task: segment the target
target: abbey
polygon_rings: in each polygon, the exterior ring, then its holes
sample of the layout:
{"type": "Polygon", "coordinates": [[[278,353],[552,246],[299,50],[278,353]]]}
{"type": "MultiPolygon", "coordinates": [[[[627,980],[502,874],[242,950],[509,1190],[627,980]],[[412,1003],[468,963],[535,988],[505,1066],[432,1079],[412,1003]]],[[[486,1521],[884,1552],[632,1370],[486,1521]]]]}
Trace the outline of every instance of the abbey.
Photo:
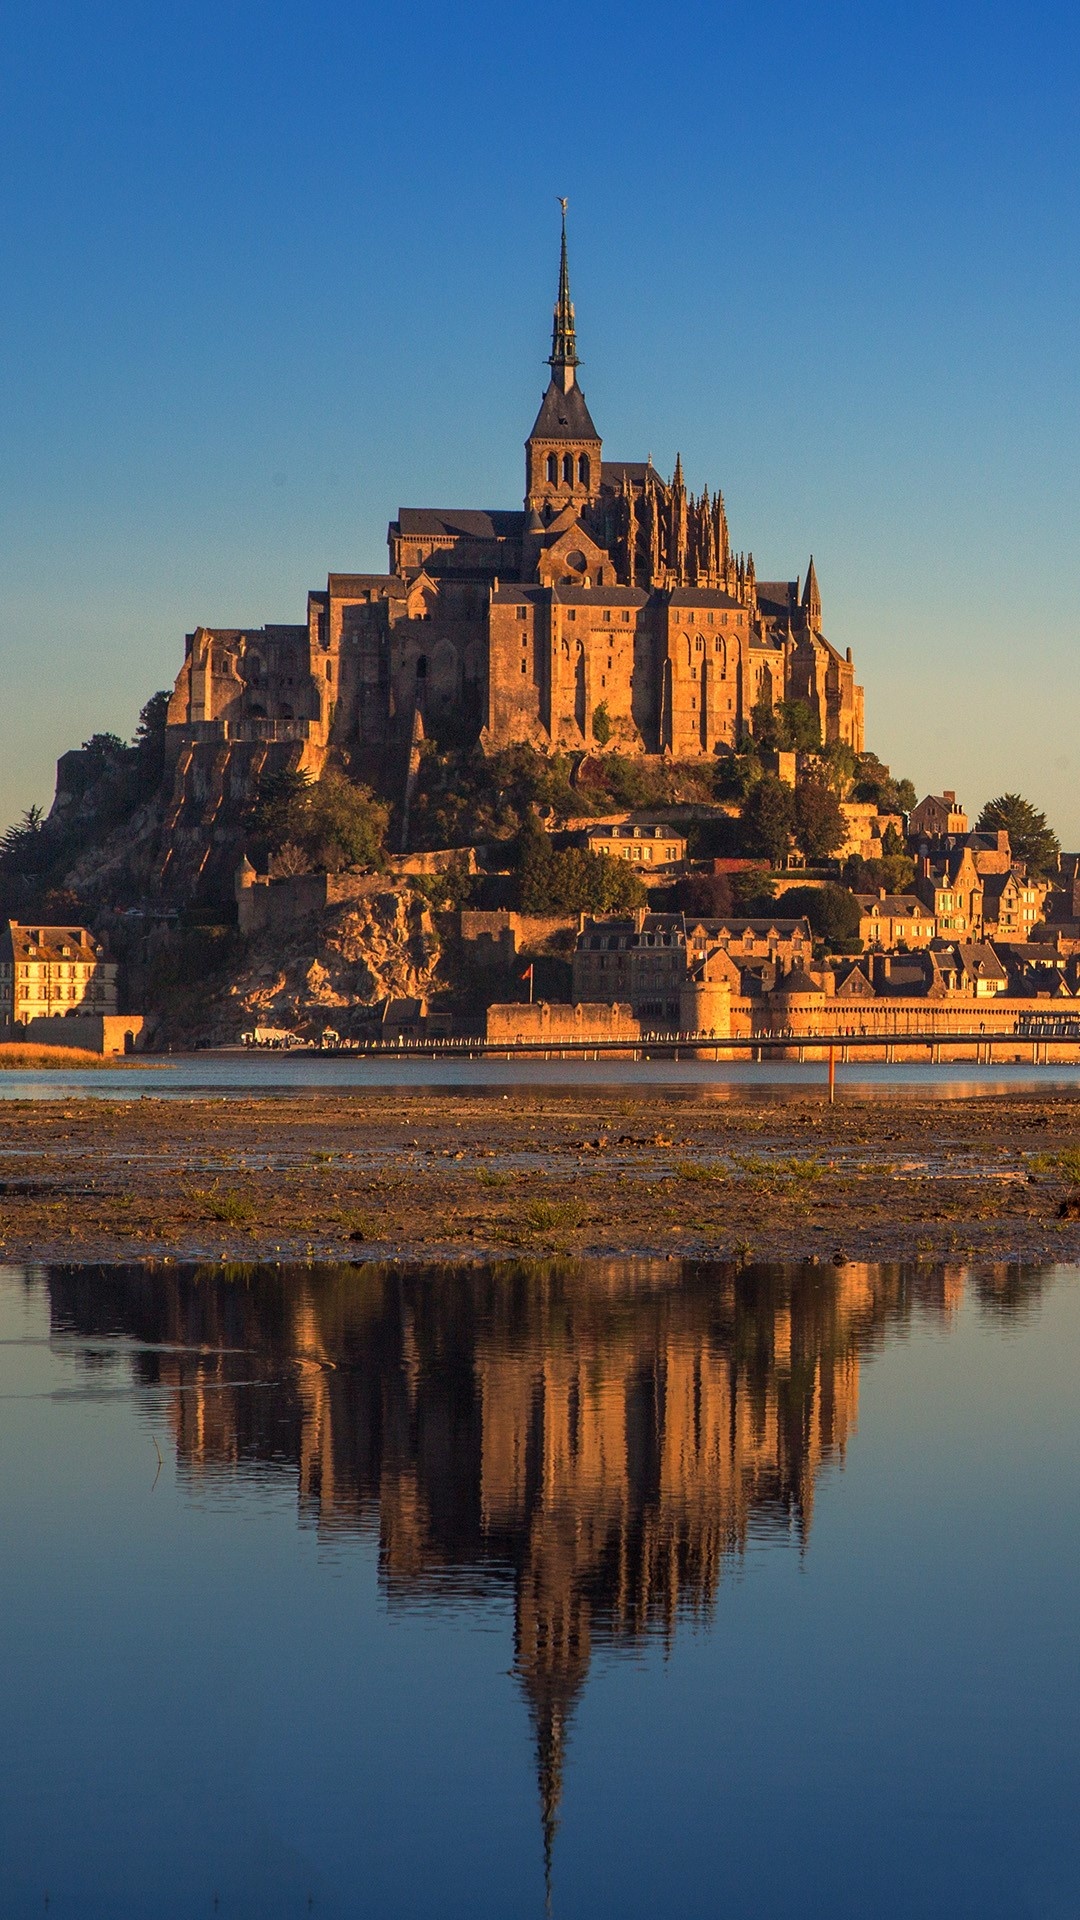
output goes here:
{"type": "Polygon", "coordinates": [[[863,746],[863,696],[851,663],[823,636],[820,594],[812,559],[805,580],[758,581],[752,556],[732,552],[722,494],[688,492],[679,459],[668,481],[647,461],[608,460],[578,380],[575,315],[570,295],[565,216],[548,385],[525,447],[525,501],[521,510],[402,508],[389,528],[389,572],[335,575],[309,596],[307,624],[247,630],[199,628],[189,637],[168,720],[190,743],[299,743],[300,764],[317,773],[330,747],[393,748],[426,733],[478,740],[489,751],[525,741],[543,750],[608,750],[688,759],[735,746],[753,727],[756,707],[800,699],[817,715],[823,741],[863,746]]]}

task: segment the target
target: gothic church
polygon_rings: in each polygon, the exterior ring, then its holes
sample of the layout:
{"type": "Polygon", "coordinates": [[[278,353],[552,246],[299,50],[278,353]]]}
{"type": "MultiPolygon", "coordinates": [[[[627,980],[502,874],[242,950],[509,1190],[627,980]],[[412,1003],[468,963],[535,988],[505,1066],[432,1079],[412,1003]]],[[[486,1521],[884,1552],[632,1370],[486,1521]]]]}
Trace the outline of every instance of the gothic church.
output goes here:
{"type": "Polygon", "coordinates": [[[761,703],[799,698],[817,714],[823,740],[863,748],[863,697],[851,663],[825,639],[813,560],[804,580],[758,581],[752,556],[732,552],[723,496],[688,492],[679,459],[669,482],[650,463],[607,460],[578,379],[575,315],[570,295],[564,208],[561,259],[547,387],[527,442],[523,510],[401,509],[389,528],[389,571],[384,574],[330,574],[326,588],[309,594],[307,625],[197,630],[190,635],[168,714],[175,748],[235,744],[300,747],[299,764],[318,774],[330,747],[388,749],[454,728],[491,750],[526,741],[541,749],[698,757],[739,744],[761,703]]]}

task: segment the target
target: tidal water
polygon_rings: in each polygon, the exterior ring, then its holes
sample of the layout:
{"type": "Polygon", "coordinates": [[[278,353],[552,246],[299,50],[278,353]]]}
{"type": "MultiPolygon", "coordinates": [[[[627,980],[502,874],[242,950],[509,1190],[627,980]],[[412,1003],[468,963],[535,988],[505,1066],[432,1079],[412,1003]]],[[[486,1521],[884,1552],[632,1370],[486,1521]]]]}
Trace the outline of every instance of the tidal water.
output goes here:
{"type": "MultiPolygon", "coordinates": [[[[524,1087],[568,1086],[595,1089],[683,1088],[689,1096],[721,1099],[759,1089],[770,1096],[824,1085],[827,1069],[821,1062],[668,1060],[514,1060],[392,1056],[365,1058],[242,1052],[238,1050],[154,1057],[93,1069],[0,1070],[0,1100],[103,1098],[275,1097],[382,1088],[502,1093],[524,1087]]],[[[837,1084],[844,1093],[876,1099],[891,1091],[915,1088],[949,1099],[981,1094],[1080,1087],[1080,1063],[995,1062],[983,1067],[968,1061],[938,1064],[915,1062],[884,1063],[857,1059],[837,1067],[837,1084]]]]}
{"type": "Polygon", "coordinates": [[[756,1267],[622,1261],[475,1266],[0,1268],[0,1914],[115,1920],[207,1916],[702,1916],[1051,1920],[1080,1912],[1078,1657],[1080,1618],[1080,1276],[1067,1268],[811,1265],[756,1267]]]}

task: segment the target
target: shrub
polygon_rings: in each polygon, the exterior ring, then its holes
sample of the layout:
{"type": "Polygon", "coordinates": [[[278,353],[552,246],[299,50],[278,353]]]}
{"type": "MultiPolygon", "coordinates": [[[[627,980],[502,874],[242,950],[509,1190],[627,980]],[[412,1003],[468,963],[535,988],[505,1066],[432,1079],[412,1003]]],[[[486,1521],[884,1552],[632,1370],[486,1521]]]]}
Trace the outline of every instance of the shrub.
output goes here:
{"type": "Polygon", "coordinates": [[[859,932],[861,913],[858,901],[848,889],[827,883],[824,887],[797,887],[785,890],[780,898],[779,908],[785,918],[805,916],[815,934],[828,946],[846,951],[861,951],[859,932]]]}

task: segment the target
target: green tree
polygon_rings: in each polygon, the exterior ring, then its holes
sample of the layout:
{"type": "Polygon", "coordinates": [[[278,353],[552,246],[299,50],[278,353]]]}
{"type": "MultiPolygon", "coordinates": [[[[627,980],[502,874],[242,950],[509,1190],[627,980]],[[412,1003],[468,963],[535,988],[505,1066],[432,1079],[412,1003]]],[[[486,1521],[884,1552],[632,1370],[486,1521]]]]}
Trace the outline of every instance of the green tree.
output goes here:
{"type": "Polygon", "coordinates": [[[776,709],[780,749],[787,751],[817,751],[822,743],[819,718],[807,702],[799,699],[781,701],[776,709]]]}
{"type": "Polygon", "coordinates": [[[835,740],[822,750],[820,758],[825,780],[834,790],[841,801],[849,798],[855,785],[860,763],[859,757],[847,743],[835,740]]]}
{"type": "Polygon", "coordinates": [[[750,853],[763,855],[774,865],[780,864],[788,852],[795,823],[795,795],[790,787],[773,775],[765,774],[752,788],[745,803],[742,815],[745,842],[750,853]]]}
{"type": "Polygon", "coordinates": [[[1057,836],[1047,822],[1046,816],[1023,797],[1014,793],[1007,793],[985,803],[976,823],[976,832],[994,833],[1003,829],[1008,832],[1013,856],[1024,863],[1030,876],[1034,878],[1044,877],[1057,870],[1060,858],[1060,844],[1057,836]]]}
{"type": "Polygon", "coordinates": [[[279,873],[308,871],[337,872],[347,869],[379,869],[384,863],[383,847],[388,823],[388,809],[364,786],[353,782],[337,768],[328,767],[315,784],[304,773],[284,768],[260,780],[248,821],[255,833],[265,841],[279,873]]]}
{"type": "Polygon", "coordinates": [[[376,800],[368,787],[355,783],[335,768],[328,768],[305,796],[299,838],[316,871],[337,872],[348,869],[377,870],[384,865],[384,843],[389,817],[387,806],[376,800]]]}
{"type": "Polygon", "coordinates": [[[766,697],[757,701],[751,711],[751,728],[753,740],[759,749],[776,750],[781,747],[781,725],[771,699],[766,697]]]}
{"type": "Polygon", "coordinates": [[[797,844],[808,860],[817,861],[826,858],[840,846],[846,836],[846,824],[834,788],[819,780],[806,780],[797,785],[794,798],[794,832],[797,844]]]}
{"type": "Polygon", "coordinates": [[[730,875],[724,874],[696,873],[681,878],[676,888],[676,897],[680,911],[703,918],[720,918],[732,915],[736,911],[730,875]]]}
{"type": "Polygon", "coordinates": [[[843,952],[861,952],[859,933],[861,909],[853,894],[846,888],[831,884],[820,887],[798,887],[784,890],[778,902],[778,910],[785,918],[805,916],[816,936],[830,949],[843,952]]]}
{"type": "Polygon", "coordinates": [[[888,894],[902,894],[908,891],[914,881],[916,870],[916,862],[904,853],[870,860],[866,860],[857,855],[850,856],[844,863],[843,876],[845,885],[855,892],[877,892],[883,889],[888,894]]]}
{"type": "Polygon", "coordinates": [[[765,868],[747,868],[732,875],[732,892],[735,911],[742,916],[753,917],[770,914],[777,890],[776,883],[765,868]]]}
{"type": "Polygon", "coordinates": [[[40,858],[44,843],[43,830],[44,817],[41,807],[33,805],[23,813],[19,821],[8,828],[0,839],[0,868],[9,873],[32,873],[40,870],[40,858]]]}
{"type": "Polygon", "coordinates": [[[592,718],[592,735],[600,747],[606,746],[611,739],[612,727],[609,713],[606,701],[601,701],[594,710],[592,718]]]}
{"type": "Polygon", "coordinates": [[[270,853],[277,853],[287,841],[294,840],[311,782],[308,774],[292,769],[284,768],[260,776],[247,818],[248,824],[254,833],[266,842],[270,853]]]}
{"type": "Polygon", "coordinates": [[[906,858],[906,847],[902,833],[891,823],[886,827],[882,840],[882,856],[887,859],[906,858]]]}
{"type": "Polygon", "coordinates": [[[518,842],[518,892],[522,911],[542,914],[628,911],[645,904],[646,892],[641,880],[624,861],[578,849],[556,850],[536,818],[526,821],[518,842]]]}

